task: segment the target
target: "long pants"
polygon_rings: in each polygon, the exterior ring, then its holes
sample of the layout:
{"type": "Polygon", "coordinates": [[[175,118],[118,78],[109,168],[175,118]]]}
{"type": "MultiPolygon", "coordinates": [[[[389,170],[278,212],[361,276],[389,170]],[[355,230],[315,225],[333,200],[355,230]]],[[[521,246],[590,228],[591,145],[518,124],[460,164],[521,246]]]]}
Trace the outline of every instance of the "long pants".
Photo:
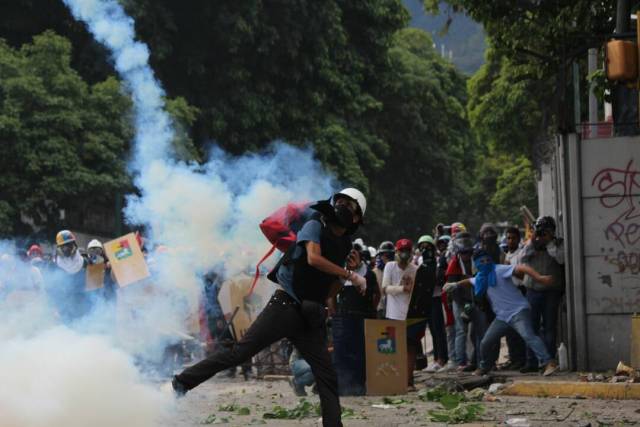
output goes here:
{"type": "Polygon", "coordinates": [[[174,378],[188,391],[219,372],[233,366],[237,366],[271,344],[283,338],[289,339],[299,351],[302,358],[308,362],[315,377],[322,410],[323,426],[330,427],[342,426],[336,374],[327,348],[324,315],[319,312],[322,319],[303,316],[300,306],[285,291],[278,290],[240,341],[228,349],[221,349],[209,357],[186,369],[174,378]]]}
{"type": "Polygon", "coordinates": [[[534,333],[531,320],[531,312],[528,308],[521,311],[510,319],[508,323],[498,319],[494,319],[483,338],[480,346],[482,354],[481,362],[480,366],[484,369],[490,369],[491,365],[488,361],[491,359],[496,343],[500,341],[501,337],[505,335],[508,329],[513,329],[520,335],[527,345],[535,354],[539,361],[539,365],[543,366],[550,362],[551,358],[541,338],[534,333]]]}
{"type": "Polygon", "coordinates": [[[335,366],[338,376],[338,388],[340,396],[365,395],[366,364],[365,359],[364,317],[345,315],[335,315],[332,321],[332,329],[334,350],[333,354],[334,358],[335,366]]]}
{"type": "MultiPolygon", "coordinates": [[[[539,291],[528,289],[526,295],[531,307],[532,325],[534,332],[541,337],[550,355],[554,356],[556,352],[556,342],[558,315],[559,306],[561,301],[561,293],[555,290],[539,291]],[[542,326],[542,333],[539,332],[542,326]]],[[[527,351],[527,364],[530,366],[536,366],[536,358],[534,352],[529,348],[527,351]]]]}
{"type": "Polygon", "coordinates": [[[447,336],[446,338],[444,316],[441,297],[433,297],[431,311],[431,315],[428,320],[428,325],[432,338],[434,354],[434,359],[446,362],[448,359],[447,336]]]}
{"type": "Polygon", "coordinates": [[[454,301],[453,307],[456,333],[455,350],[458,365],[466,365],[468,361],[467,356],[466,346],[469,323],[473,325],[471,337],[473,348],[472,358],[469,364],[478,366],[482,355],[480,351],[480,344],[487,328],[486,316],[484,312],[474,305],[470,315],[470,322],[468,323],[463,320],[461,316],[463,311],[463,305],[454,301]]]}

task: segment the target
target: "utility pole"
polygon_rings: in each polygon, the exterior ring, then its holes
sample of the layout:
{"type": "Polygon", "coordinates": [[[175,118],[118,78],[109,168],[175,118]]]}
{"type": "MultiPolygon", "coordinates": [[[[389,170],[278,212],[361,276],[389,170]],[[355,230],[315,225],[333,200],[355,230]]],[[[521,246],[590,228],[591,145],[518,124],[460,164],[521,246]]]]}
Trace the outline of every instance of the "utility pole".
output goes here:
{"type": "MultiPolygon", "coordinates": [[[[594,91],[593,84],[589,86],[588,118],[589,122],[589,133],[591,138],[597,137],[597,125],[599,113],[598,110],[598,101],[595,95],[594,91]]],[[[590,75],[597,70],[597,60],[598,52],[596,48],[592,48],[588,50],[588,71],[589,75],[590,75]]]]}
{"type": "MultiPolygon", "coordinates": [[[[638,93],[637,89],[631,89],[622,84],[617,84],[614,88],[612,95],[613,99],[613,114],[616,136],[625,136],[638,134],[638,93]]],[[[616,19],[616,28],[615,32],[618,34],[628,33],[630,29],[630,9],[629,0],[617,0],[616,19]]]]}

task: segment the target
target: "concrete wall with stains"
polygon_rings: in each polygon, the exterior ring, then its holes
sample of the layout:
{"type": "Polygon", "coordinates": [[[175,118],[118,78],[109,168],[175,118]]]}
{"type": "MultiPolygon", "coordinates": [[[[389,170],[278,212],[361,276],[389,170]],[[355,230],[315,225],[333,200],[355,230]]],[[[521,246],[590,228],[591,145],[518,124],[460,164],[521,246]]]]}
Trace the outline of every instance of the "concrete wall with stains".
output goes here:
{"type": "Polygon", "coordinates": [[[585,140],[580,142],[580,188],[582,208],[582,252],[584,271],[584,287],[587,343],[588,353],[588,367],[595,370],[612,369],[619,359],[629,361],[631,313],[640,312],[640,138],[614,138],[603,140],[585,140]]]}

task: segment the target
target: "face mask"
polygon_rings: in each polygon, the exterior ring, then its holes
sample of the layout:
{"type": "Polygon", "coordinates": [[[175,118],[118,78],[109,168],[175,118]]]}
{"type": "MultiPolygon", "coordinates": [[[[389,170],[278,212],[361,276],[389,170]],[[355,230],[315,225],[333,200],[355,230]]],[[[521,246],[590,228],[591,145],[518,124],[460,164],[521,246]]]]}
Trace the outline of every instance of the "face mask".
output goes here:
{"type": "Polygon", "coordinates": [[[334,208],[335,212],[336,218],[339,224],[340,225],[346,228],[352,227],[353,223],[353,214],[347,206],[343,205],[339,205],[334,208]]]}
{"type": "Polygon", "coordinates": [[[77,247],[73,244],[64,244],[66,245],[59,246],[57,249],[58,254],[63,257],[73,257],[76,251],[77,247]]]}
{"type": "Polygon", "coordinates": [[[399,252],[398,255],[399,259],[403,261],[408,261],[411,257],[411,253],[406,251],[401,251],[403,252],[399,252]]]}
{"type": "Polygon", "coordinates": [[[543,240],[539,239],[535,239],[533,242],[534,249],[540,251],[545,249],[546,245],[546,244],[543,240]]]}
{"type": "Polygon", "coordinates": [[[427,260],[430,260],[435,258],[435,254],[432,249],[428,248],[427,248],[422,251],[423,262],[427,260]]]}
{"type": "Polygon", "coordinates": [[[488,235],[483,238],[483,241],[484,245],[489,246],[495,245],[497,242],[497,236],[495,235],[488,235]]]}
{"type": "Polygon", "coordinates": [[[93,254],[89,256],[89,258],[92,264],[101,264],[105,262],[105,261],[104,257],[98,254],[93,254]]]}

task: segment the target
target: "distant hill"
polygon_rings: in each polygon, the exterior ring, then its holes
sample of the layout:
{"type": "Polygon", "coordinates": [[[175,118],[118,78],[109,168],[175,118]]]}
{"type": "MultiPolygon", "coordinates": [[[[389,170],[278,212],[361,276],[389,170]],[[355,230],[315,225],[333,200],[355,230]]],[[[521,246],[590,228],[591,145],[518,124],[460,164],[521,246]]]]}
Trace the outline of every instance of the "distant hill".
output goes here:
{"type": "Polygon", "coordinates": [[[422,29],[430,33],[436,45],[436,49],[441,53],[443,44],[447,57],[452,51],[452,62],[457,66],[459,70],[468,75],[473,74],[484,63],[485,36],[482,26],[463,14],[453,14],[453,20],[446,34],[439,35],[449,16],[446,5],[441,5],[440,15],[434,16],[429,15],[424,12],[421,0],[403,0],[404,5],[410,11],[412,18],[409,26],[422,29]]]}

